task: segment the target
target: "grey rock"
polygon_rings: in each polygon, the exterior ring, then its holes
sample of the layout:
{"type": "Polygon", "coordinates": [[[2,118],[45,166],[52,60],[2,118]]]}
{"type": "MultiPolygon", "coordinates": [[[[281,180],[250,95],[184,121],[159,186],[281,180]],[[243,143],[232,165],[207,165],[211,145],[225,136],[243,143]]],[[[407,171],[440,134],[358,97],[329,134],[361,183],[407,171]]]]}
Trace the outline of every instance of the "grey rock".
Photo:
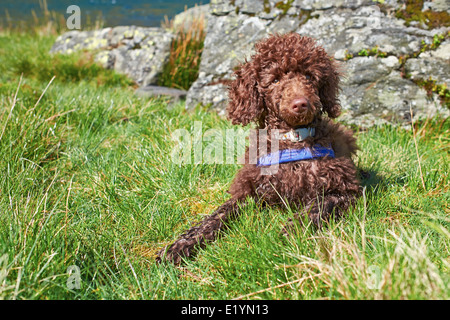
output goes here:
{"type": "Polygon", "coordinates": [[[313,35],[329,54],[333,55],[339,50],[345,48],[349,54],[357,55],[361,50],[373,48],[378,46],[380,50],[388,54],[397,56],[411,54],[419,50],[422,42],[430,44],[433,38],[433,32],[411,27],[405,28],[403,20],[391,18],[382,13],[378,7],[372,5],[360,7],[354,10],[330,10],[323,13],[316,19],[310,19],[296,31],[303,35],[313,35]]]}
{"type": "Polygon", "coordinates": [[[450,0],[426,0],[428,1],[424,1],[423,9],[421,10],[425,11],[427,10],[440,11],[448,11],[446,12],[450,13],[450,0]]]}
{"type": "Polygon", "coordinates": [[[264,5],[263,1],[242,0],[238,0],[234,3],[239,9],[240,12],[244,14],[256,14],[261,12],[264,11],[264,5]]]}
{"type": "Polygon", "coordinates": [[[338,0],[334,1],[316,0],[307,0],[301,1],[294,1],[294,3],[298,3],[298,6],[300,6],[304,9],[311,10],[324,10],[334,8],[343,8],[354,9],[358,8],[362,6],[374,5],[374,2],[369,0],[338,0]]]}
{"type": "Polygon", "coordinates": [[[380,78],[387,76],[394,68],[399,66],[398,58],[392,57],[388,59],[380,59],[373,57],[357,57],[348,61],[345,65],[345,76],[343,80],[343,87],[350,87],[355,85],[359,86],[360,85],[370,84],[376,81],[380,78]],[[397,61],[392,61],[394,59],[397,61]]]}
{"type": "Polygon", "coordinates": [[[70,31],[65,33],[57,38],[50,51],[52,53],[65,53],[69,54],[81,50],[94,50],[104,48],[108,46],[108,38],[112,28],[104,28],[104,29],[91,31],[70,31]]]}
{"type": "Polygon", "coordinates": [[[74,31],[68,32],[58,37],[51,49],[50,53],[65,53],[69,54],[75,51],[84,50],[96,51],[95,60],[100,63],[103,67],[116,70],[118,72],[127,75],[139,85],[155,84],[159,74],[160,74],[169,55],[173,34],[169,31],[159,28],[147,28],[132,26],[119,26],[112,28],[108,28],[92,31],[74,31]]]}
{"type": "Polygon", "coordinates": [[[189,30],[192,24],[196,20],[203,20],[203,24],[207,25],[209,15],[209,11],[210,5],[205,5],[197,6],[190,8],[179,14],[174,17],[173,22],[173,29],[178,30],[180,29],[185,31],[189,30]]]}
{"type": "Polygon", "coordinates": [[[443,42],[436,51],[427,51],[422,53],[416,58],[407,60],[405,64],[405,70],[409,77],[414,80],[426,80],[430,79],[435,80],[440,84],[444,84],[448,87],[450,83],[450,41],[443,42]]]}
{"type": "Polygon", "coordinates": [[[432,116],[438,113],[448,116],[448,111],[440,107],[439,101],[436,96],[429,97],[424,89],[419,88],[412,82],[402,77],[399,71],[394,70],[383,76],[378,77],[375,82],[369,82],[344,86],[344,92],[341,96],[341,104],[345,106],[344,115],[340,118],[346,122],[364,126],[376,125],[386,123],[399,123],[411,121],[411,117],[410,108],[412,108],[415,118],[423,118],[432,116]]]}
{"type": "Polygon", "coordinates": [[[227,15],[232,12],[236,10],[236,8],[230,1],[224,0],[211,0],[210,3],[210,13],[213,15],[218,16],[227,15]]]}
{"type": "Polygon", "coordinates": [[[185,99],[186,97],[187,91],[172,88],[157,86],[150,85],[146,86],[143,86],[136,89],[135,93],[140,96],[145,97],[151,97],[166,96],[171,97],[176,99],[174,100],[185,99]]]}

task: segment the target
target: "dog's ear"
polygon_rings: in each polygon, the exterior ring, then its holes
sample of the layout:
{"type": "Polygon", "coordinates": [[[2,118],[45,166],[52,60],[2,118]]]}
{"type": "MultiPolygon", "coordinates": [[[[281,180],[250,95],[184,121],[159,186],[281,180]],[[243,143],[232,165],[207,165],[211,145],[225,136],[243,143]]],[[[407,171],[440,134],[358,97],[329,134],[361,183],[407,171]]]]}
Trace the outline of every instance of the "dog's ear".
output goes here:
{"type": "Polygon", "coordinates": [[[263,99],[260,95],[258,90],[257,73],[255,67],[252,62],[248,62],[239,66],[235,73],[234,72],[236,79],[231,82],[229,89],[229,103],[227,109],[228,117],[232,122],[234,124],[241,124],[245,126],[251,122],[260,122],[264,112],[264,104],[263,99]]]}
{"type": "Polygon", "coordinates": [[[338,96],[340,89],[339,85],[340,81],[341,74],[338,70],[339,66],[334,61],[330,61],[331,65],[327,69],[327,74],[324,78],[325,80],[319,90],[319,96],[323,107],[322,111],[327,113],[330,118],[335,118],[339,116],[341,112],[341,108],[340,103],[338,96]]]}

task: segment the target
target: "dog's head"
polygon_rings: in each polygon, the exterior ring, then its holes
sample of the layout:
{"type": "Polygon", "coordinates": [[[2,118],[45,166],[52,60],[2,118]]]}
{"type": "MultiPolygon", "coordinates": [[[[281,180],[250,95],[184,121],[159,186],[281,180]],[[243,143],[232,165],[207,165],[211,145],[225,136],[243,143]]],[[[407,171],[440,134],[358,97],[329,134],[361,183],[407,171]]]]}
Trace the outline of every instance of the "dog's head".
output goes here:
{"type": "Polygon", "coordinates": [[[274,35],[260,42],[255,45],[256,53],[251,60],[239,66],[235,73],[236,79],[232,81],[229,90],[230,101],[227,109],[229,119],[235,124],[246,125],[251,122],[259,123],[261,128],[264,124],[264,120],[268,117],[276,119],[277,123],[282,122],[284,126],[293,128],[308,125],[323,113],[327,113],[330,118],[336,118],[340,113],[340,105],[337,97],[339,89],[339,74],[336,63],[328,55],[323,48],[317,45],[313,39],[301,36],[295,32],[283,35],[274,35]]]}

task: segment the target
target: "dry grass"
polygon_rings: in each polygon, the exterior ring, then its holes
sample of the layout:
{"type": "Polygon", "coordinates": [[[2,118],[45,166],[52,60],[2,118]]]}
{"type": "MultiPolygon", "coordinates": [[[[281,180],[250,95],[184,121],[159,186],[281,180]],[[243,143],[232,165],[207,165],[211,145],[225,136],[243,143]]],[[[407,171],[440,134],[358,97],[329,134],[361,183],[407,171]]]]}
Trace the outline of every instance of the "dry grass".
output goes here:
{"type": "MultiPolygon", "coordinates": [[[[297,289],[305,295],[309,291],[322,287],[327,287],[326,291],[335,291],[344,299],[413,299],[418,296],[427,297],[427,299],[442,299],[448,294],[445,282],[429,255],[429,250],[427,244],[428,239],[418,232],[403,230],[399,235],[390,229],[389,236],[379,238],[375,236],[369,236],[366,243],[370,244],[374,239],[379,245],[378,250],[380,254],[379,259],[368,259],[362,244],[355,241],[356,237],[342,230],[336,229],[319,236],[312,237],[307,240],[317,243],[317,251],[315,256],[308,256],[294,253],[293,257],[299,260],[298,264],[286,266],[287,269],[297,269],[298,279],[287,284],[300,283],[297,289]]],[[[447,268],[449,267],[448,261],[443,260],[447,268]]],[[[448,235],[448,230],[444,229],[442,233],[448,235]]]]}
{"type": "MultiPolygon", "coordinates": [[[[201,59],[201,54],[203,50],[203,43],[206,35],[205,28],[205,20],[203,14],[198,18],[193,19],[192,23],[189,29],[186,31],[182,23],[175,31],[176,36],[171,45],[171,50],[169,59],[163,71],[163,73],[159,81],[159,85],[187,90],[197,78],[201,59]]],[[[169,22],[166,20],[165,28],[173,29],[173,22],[169,22]]]]}

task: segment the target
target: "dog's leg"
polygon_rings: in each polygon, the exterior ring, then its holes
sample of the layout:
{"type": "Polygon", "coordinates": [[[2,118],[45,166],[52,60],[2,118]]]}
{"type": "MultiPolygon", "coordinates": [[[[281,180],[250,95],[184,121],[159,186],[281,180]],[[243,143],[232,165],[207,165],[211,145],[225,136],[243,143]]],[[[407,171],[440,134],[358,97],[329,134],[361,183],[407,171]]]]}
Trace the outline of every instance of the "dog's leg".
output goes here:
{"type": "Polygon", "coordinates": [[[321,228],[324,222],[328,222],[332,216],[336,220],[342,217],[345,211],[354,205],[358,195],[356,194],[329,194],[308,203],[300,212],[294,214],[294,219],[290,218],[285,226],[283,227],[282,232],[284,235],[288,235],[295,225],[295,220],[299,221],[301,226],[304,226],[305,216],[307,216],[312,223],[318,228],[321,228]]]}
{"type": "Polygon", "coordinates": [[[219,231],[224,227],[226,223],[235,218],[239,215],[239,208],[240,202],[234,199],[230,199],[222,205],[212,214],[206,218],[196,226],[193,227],[180,236],[172,245],[164,247],[158,254],[156,259],[158,263],[164,260],[178,264],[180,263],[183,257],[188,257],[192,256],[195,250],[200,247],[203,247],[206,243],[214,241],[217,237],[219,231]]]}

